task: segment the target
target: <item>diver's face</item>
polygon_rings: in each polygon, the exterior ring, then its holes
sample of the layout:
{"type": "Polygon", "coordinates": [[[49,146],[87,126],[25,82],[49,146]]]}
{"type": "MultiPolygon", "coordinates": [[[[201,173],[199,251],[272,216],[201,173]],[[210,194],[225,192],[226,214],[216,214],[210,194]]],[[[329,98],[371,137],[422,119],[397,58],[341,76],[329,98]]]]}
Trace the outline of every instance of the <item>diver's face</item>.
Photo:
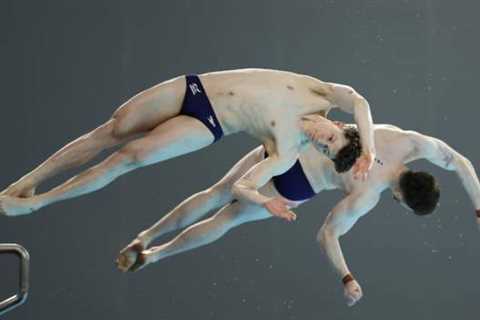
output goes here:
{"type": "Polygon", "coordinates": [[[343,133],[343,124],[339,122],[333,122],[319,115],[308,115],[302,117],[302,128],[305,133],[310,139],[318,150],[324,153],[331,158],[334,158],[340,149],[344,147],[348,142],[343,133]]]}

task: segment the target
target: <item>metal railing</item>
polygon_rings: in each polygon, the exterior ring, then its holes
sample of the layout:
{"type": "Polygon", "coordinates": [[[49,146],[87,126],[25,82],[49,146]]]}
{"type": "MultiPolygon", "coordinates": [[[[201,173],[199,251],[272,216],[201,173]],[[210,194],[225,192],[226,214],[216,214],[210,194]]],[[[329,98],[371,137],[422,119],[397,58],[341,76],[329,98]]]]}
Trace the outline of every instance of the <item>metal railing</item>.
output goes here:
{"type": "Polygon", "coordinates": [[[28,295],[29,287],[29,269],[30,259],[28,251],[23,247],[21,245],[4,243],[5,244],[0,244],[0,254],[5,254],[12,253],[17,255],[20,259],[19,274],[19,288],[16,294],[0,302],[0,316],[14,309],[23,304],[26,300],[28,295]]]}

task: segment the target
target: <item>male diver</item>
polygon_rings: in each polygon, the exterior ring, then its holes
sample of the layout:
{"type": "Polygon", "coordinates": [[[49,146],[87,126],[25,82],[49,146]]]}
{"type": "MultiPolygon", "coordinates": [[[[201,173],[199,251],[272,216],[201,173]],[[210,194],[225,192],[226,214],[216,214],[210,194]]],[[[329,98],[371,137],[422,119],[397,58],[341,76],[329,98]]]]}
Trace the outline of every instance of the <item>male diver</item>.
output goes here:
{"type": "MultiPolygon", "coordinates": [[[[9,216],[29,214],[49,204],[93,192],[104,187],[120,176],[135,169],[189,153],[207,146],[227,135],[242,131],[246,132],[260,140],[270,156],[260,161],[243,173],[234,184],[236,197],[253,201],[249,189],[258,189],[274,176],[283,173],[296,162],[303,134],[298,125],[299,119],[306,114],[320,114],[324,116],[334,107],[353,114],[359,130],[364,152],[357,161],[354,169],[357,177],[364,178],[372,166],[375,152],[369,103],[364,98],[349,86],[325,82],[309,76],[289,72],[265,69],[242,69],[178,77],[161,83],[136,95],[117,109],[109,121],[65,146],[36,168],[0,193],[0,212],[9,216]],[[35,196],[35,188],[45,180],[63,171],[86,163],[104,150],[123,143],[127,143],[103,161],[47,192],[35,196]]],[[[262,204],[273,214],[279,214],[278,210],[281,206],[275,198],[262,204]]]]}
{"type": "Polygon", "coordinates": [[[413,172],[406,167],[407,163],[420,159],[425,159],[442,168],[456,171],[476,210],[478,222],[480,226],[480,184],[474,168],[469,160],[457,152],[441,140],[412,131],[405,131],[390,125],[374,125],[374,136],[377,153],[374,166],[365,181],[355,179],[350,169],[361,152],[361,143],[355,126],[346,126],[316,115],[304,116],[301,127],[312,142],[305,144],[296,163],[288,171],[273,178],[258,191],[253,187],[245,191],[251,193],[248,198],[256,201],[237,201],[231,190],[236,181],[253,167],[270,157],[262,145],[252,151],[242,159],[217,183],[185,200],[150,228],[142,232],[120,253],[117,264],[122,271],[135,271],[166,257],[210,243],[218,239],[231,229],[243,223],[270,218],[272,214],[262,205],[269,199],[281,199],[277,216],[292,221],[297,217],[290,209],[299,205],[324,190],[340,189],[347,195],[331,210],[317,235],[317,239],[344,285],[344,294],[350,307],[363,296],[361,287],[346,264],[339,242],[339,237],[347,233],[360,218],[375,207],[383,191],[389,188],[400,203],[418,215],[427,215],[435,209],[440,195],[438,186],[433,176],[425,172],[413,172]],[[154,239],[164,234],[188,226],[188,228],[166,243],[146,249],[154,239]],[[213,216],[193,224],[210,211],[220,208],[213,216]],[[330,150],[337,150],[332,157],[330,150]]]}

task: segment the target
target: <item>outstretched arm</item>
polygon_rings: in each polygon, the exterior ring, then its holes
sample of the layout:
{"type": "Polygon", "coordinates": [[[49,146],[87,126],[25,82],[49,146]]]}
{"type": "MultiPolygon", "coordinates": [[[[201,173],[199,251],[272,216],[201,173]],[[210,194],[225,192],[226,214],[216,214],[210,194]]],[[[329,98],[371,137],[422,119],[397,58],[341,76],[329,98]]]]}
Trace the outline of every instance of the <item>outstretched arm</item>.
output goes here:
{"type": "Polygon", "coordinates": [[[281,156],[277,153],[275,153],[270,155],[262,161],[258,163],[254,166],[238,180],[233,184],[232,191],[236,199],[249,201],[264,207],[272,214],[290,221],[295,219],[296,217],[294,213],[288,209],[288,203],[278,198],[272,198],[261,194],[258,190],[260,188],[264,185],[274,176],[280,175],[289,169],[295,162],[297,158],[297,153],[288,153],[281,156]]]}
{"type": "Polygon", "coordinates": [[[480,183],[478,177],[472,164],[468,159],[456,151],[446,143],[438,139],[415,132],[411,132],[410,134],[412,142],[414,143],[418,152],[418,157],[423,158],[444,169],[456,172],[459,177],[475,208],[477,217],[477,222],[480,228],[480,183]]]}
{"type": "Polygon", "coordinates": [[[336,272],[341,278],[345,287],[345,296],[347,299],[347,304],[350,306],[354,305],[362,296],[362,292],[358,283],[352,275],[347,265],[340,246],[339,238],[350,230],[360,217],[367,213],[378,203],[379,195],[372,193],[362,193],[360,194],[351,194],[337,204],[327,217],[325,222],[318,233],[317,238],[334,268],[336,272]]]}
{"type": "Polygon", "coordinates": [[[373,123],[369,103],[365,98],[349,86],[332,83],[328,83],[330,90],[327,91],[326,98],[335,106],[348,113],[353,114],[356,124],[357,124],[362,145],[362,156],[357,161],[353,170],[355,175],[365,177],[367,173],[372,167],[376,152],[374,140],[373,123]]]}

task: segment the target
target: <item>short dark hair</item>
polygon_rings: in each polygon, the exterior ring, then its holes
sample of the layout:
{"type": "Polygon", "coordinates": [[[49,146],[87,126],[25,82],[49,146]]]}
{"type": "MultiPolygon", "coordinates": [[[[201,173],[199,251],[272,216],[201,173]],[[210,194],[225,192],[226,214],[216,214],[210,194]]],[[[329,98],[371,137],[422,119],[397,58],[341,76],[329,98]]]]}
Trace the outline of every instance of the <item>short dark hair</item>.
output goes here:
{"type": "Polygon", "coordinates": [[[430,174],[426,172],[414,172],[409,170],[401,174],[399,181],[399,184],[403,197],[404,202],[418,215],[426,215],[432,213],[437,206],[440,196],[440,190],[435,178],[430,174]]]}
{"type": "Polygon", "coordinates": [[[353,127],[348,127],[343,129],[344,135],[348,142],[346,145],[339,150],[336,156],[332,161],[334,162],[336,171],[340,173],[346,172],[352,168],[355,163],[357,159],[361,155],[362,149],[360,141],[360,137],[357,129],[353,127]]]}

